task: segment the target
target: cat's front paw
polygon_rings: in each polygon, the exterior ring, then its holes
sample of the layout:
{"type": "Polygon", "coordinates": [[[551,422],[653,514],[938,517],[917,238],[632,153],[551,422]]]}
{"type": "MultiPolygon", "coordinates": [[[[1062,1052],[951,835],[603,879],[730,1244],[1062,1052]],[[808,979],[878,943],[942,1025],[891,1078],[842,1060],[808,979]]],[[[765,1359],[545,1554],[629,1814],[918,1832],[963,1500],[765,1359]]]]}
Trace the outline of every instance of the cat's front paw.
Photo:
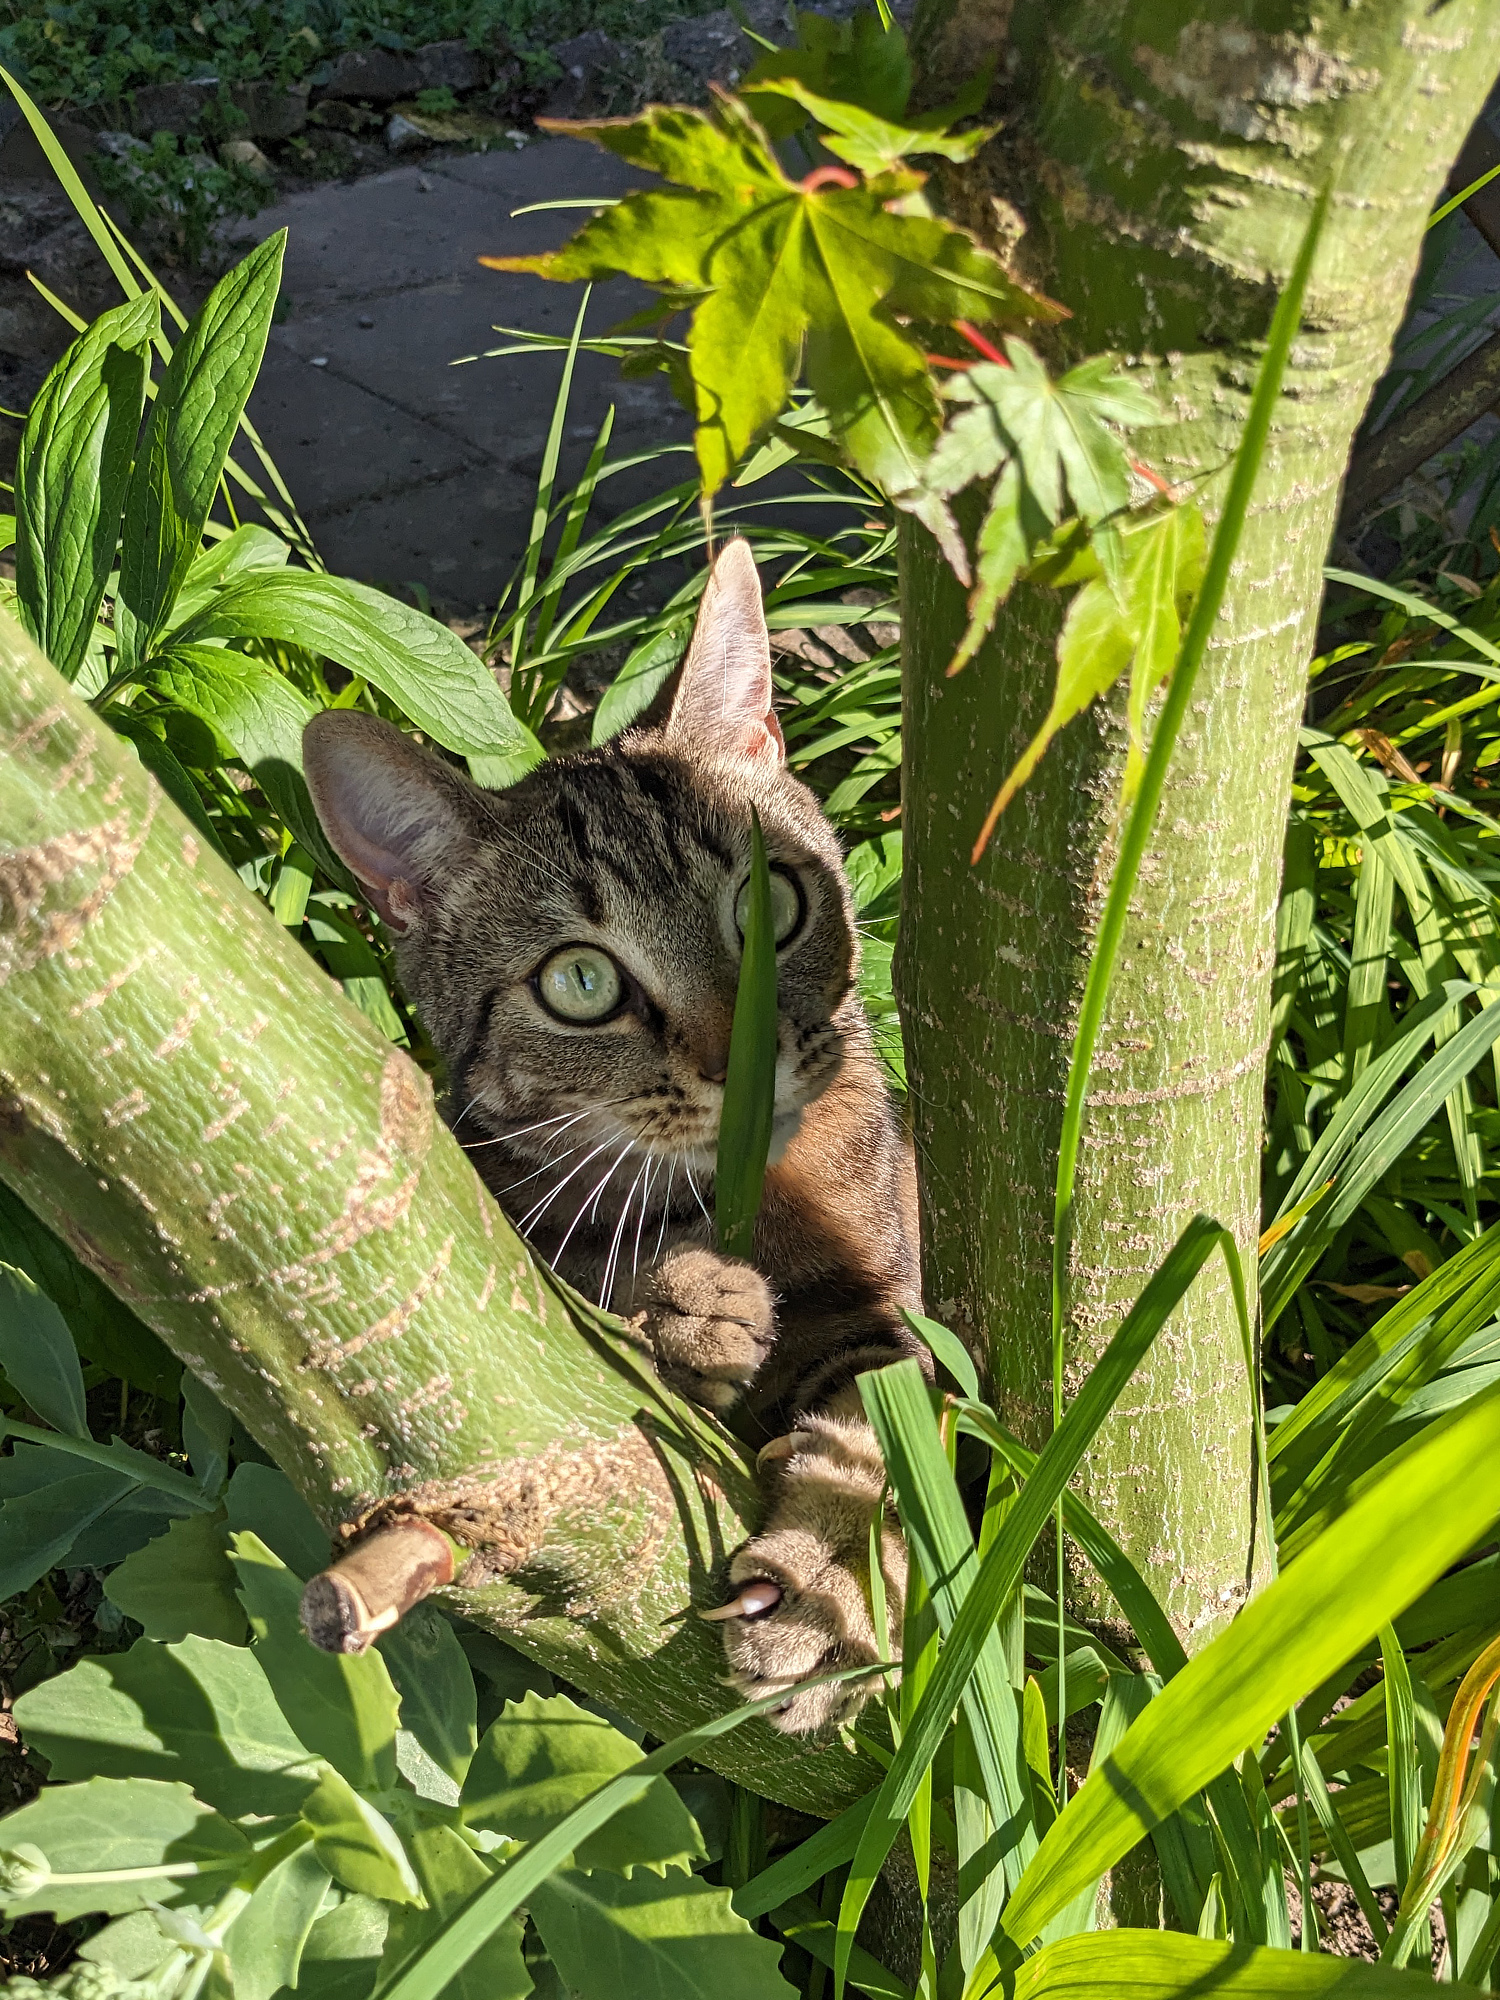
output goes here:
{"type": "Polygon", "coordinates": [[[740,1398],[768,1352],[774,1333],[774,1300],[764,1277],[749,1263],[700,1248],[687,1248],[668,1255],[651,1274],[648,1287],[645,1325],[663,1381],[700,1404],[717,1411],[727,1410],[740,1398]]]}
{"type": "Polygon", "coordinates": [[[777,1462],[775,1495],[768,1527],[738,1550],[730,1565],[730,1602],[702,1616],[723,1622],[724,1644],[734,1684],[745,1698],[754,1701],[785,1690],[784,1703],[769,1716],[777,1729],[796,1735],[828,1729],[855,1713],[881,1684],[878,1676],[811,1687],[801,1684],[837,1669],[898,1658],[907,1569],[906,1548],[889,1512],[882,1525],[882,1559],[889,1636],[875,1631],[869,1585],[870,1522],[874,1509],[883,1504],[886,1473],[870,1426],[857,1418],[815,1417],[761,1455],[777,1462]]]}

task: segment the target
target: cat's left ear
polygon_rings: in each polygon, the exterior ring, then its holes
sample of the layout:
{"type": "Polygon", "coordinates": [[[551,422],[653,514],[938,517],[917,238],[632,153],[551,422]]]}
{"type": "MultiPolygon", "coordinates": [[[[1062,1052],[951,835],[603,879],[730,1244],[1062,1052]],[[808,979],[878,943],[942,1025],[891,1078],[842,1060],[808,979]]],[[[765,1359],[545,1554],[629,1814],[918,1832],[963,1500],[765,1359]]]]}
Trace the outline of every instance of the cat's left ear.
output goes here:
{"type": "Polygon", "coordinates": [[[757,570],[748,542],[738,537],[722,547],[705,588],[701,608],[665,730],[667,743],[691,756],[781,763],[785,754],[784,738],[774,711],[769,642],[757,570]]]}

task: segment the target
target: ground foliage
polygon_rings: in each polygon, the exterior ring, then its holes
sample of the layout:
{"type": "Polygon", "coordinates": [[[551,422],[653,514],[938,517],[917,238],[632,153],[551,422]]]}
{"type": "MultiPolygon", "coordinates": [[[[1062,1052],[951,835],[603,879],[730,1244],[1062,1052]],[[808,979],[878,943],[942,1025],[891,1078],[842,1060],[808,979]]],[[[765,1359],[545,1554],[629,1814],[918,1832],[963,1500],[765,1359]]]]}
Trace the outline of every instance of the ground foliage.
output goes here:
{"type": "MultiPolygon", "coordinates": [[[[1212,1219],[1190,1222],[1038,1459],[1010,1438],[954,1337],[920,1321],[952,1390],[940,1413],[911,1363],[863,1384],[915,1562],[901,1681],[861,1729],[887,1774],[877,1793],[807,1840],[780,1827],[697,1764],[708,1731],[652,1751],[482,1633],[423,1610],[357,1661],[312,1654],[295,1627],[298,1582],[327,1556],[316,1522],[224,1413],[10,1196],[0,1197],[1,1526],[19,1729],[51,1782],[0,1824],[1,1945],[23,1961],[41,1923],[80,1954],[49,1988],[80,2000],[277,1994],[428,2000],[442,1992],[822,1994],[826,1969],[875,1996],[1218,1991],[1396,1993],[1417,1980],[1436,1899],[1450,1978],[1487,1988],[1500,1932],[1492,1827],[1492,1697],[1500,1591],[1485,1537],[1500,1507],[1493,989],[1497,916],[1488,775],[1500,762],[1500,589],[1488,543],[1449,539],[1442,565],[1383,588],[1335,577],[1299,772],[1280,925],[1262,1274],[1272,1411],[1265,1473],[1284,1574],[1191,1663],[1125,1555],[1068,1492],[1069,1476],[1129,1375],[1207,1260],[1235,1252],[1212,1219]],[[1053,1505],[1134,1629],[1129,1650],[1069,1622],[1023,1570],[1053,1505]],[[1383,1968],[1294,1954],[1288,1867],[1305,1893],[1313,1866],[1350,1885],[1383,1968]],[[925,1908],[913,1963],[881,1966],[852,1928],[887,1847],[904,1831],[925,1908]],[[1181,1934],[1091,1932],[1098,1877],[1149,1838],[1181,1934]],[[1091,1723],[1090,1780],[1064,1769],[1067,1717],[1091,1723]]],[[[579,486],[558,486],[568,367],[582,344],[693,373],[695,350],[648,332],[571,340],[529,548],[488,637],[511,694],[426,614],[327,576],[243,415],[276,289],[276,238],[227,277],[187,329],[143,286],[79,339],[37,398],[17,475],[15,605],[34,634],[258,895],[392,1037],[423,1051],[379,931],[321,840],[299,776],[301,722],[331,701],[384,713],[498,783],[538,756],[563,682],[597,656],[626,657],[591,725],[601,741],[642,711],[682,656],[702,574],[645,611],[618,612],[627,583],[702,546],[696,479],[592,530],[588,517],[612,473],[607,422],[579,486]]],[[[765,566],[787,747],[845,830],[867,944],[866,997],[900,1069],[886,967],[899,907],[899,696],[892,507],[835,399],[783,368],[781,403],[742,428],[721,472],[765,566]],[[808,501],[848,523],[818,535],[760,522],[758,482],[802,455],[808,501]]],[[[1053,382],[1015,335],[932,397],[925,490],[942,503],[966,467],[990,486],[994,545],[1048,570],[1092,640],[1060,655],[1056,727],[1074,710],[1070,658],[1102,688],[1129,671],[1139,778],[1155,749],[1146,697],[1171,669],[1205,550],[1192,514],[1137,490],[1121,431],[1136,410],[1101,362],[1053,382]]],[[[809,113],[877,178],[834,190],[864,203],[908,143],[892,44],[863,29],[802,47],[758,100],[809,113]],[[836,59],[868,79],[884,51],[884,95],[830,117],[836,59]]],[[[821,187],[774,195],[801,231],[821,187]]],[[[1246,1395],[1259,1401],[1248,1318],[1246,1395]]]]}

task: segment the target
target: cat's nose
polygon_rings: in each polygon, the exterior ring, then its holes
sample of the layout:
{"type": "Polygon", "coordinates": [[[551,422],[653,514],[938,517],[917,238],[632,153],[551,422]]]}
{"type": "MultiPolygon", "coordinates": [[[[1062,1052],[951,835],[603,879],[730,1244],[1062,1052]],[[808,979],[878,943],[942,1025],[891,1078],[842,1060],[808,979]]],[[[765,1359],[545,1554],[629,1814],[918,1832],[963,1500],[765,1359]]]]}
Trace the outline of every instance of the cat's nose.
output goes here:
{"type": "Polygon", "coordinates": [[[722,1084],[726,1079],[729,1050],[729,1023],[701,1024],[696,1033],[689,1037],[689,1049],[695,1061],[700,1078],[706,1082],[722,1084]]]}

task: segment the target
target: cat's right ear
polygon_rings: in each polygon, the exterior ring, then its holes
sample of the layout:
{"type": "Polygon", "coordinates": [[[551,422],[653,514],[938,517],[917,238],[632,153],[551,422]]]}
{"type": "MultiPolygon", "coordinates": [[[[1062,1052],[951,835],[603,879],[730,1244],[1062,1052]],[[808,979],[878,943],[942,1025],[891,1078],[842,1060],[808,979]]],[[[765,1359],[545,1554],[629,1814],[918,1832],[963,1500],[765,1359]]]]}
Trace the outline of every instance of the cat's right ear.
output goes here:
{"type": "Polygon", "coordinates": [[[690,756],[779,763],[785,756],[784,738],[774,710],[770,650],[759,579],[750,545],[741,537],[724,544],[706,581],[701,607],[665,730],[666,742],[690,756]]]}
{"type": "Polygon", "coordinates": [[[318,817],[330,841],[367,893],[384,922],[398,934],[412,929],[452,874],[461,850],[470,840],[474,813],[465,780],[381,718],[349,711],[327,710],[313,717],[303,734],[304,773],[318,817]]]}

